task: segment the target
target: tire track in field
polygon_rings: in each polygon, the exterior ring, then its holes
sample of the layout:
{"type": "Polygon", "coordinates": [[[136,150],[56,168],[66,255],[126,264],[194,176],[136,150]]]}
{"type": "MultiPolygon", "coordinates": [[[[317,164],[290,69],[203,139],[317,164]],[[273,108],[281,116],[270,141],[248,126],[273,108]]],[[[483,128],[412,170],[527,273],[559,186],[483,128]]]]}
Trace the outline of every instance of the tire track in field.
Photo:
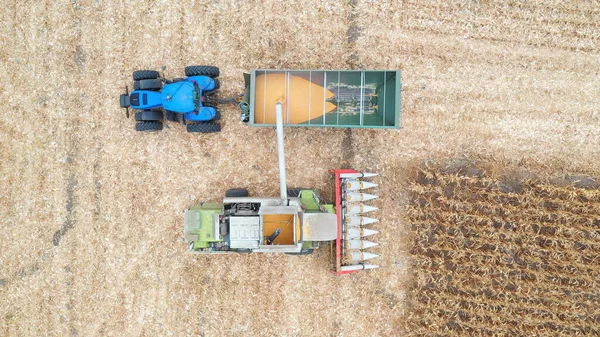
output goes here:
{"type": "MultiPolygon", "coordinates": [[[[74,208],[76,202],[75,189],[78,183],[74,166],[75,161],[79,155],[80,150],[77,144],[80,137],[76,136],[69,140],[67,155],[67,162],[68,180],[66,188],[67,194],[67,198],[65,207],[67,211],[67,215],[60,229],[55,232],[53,236],[53,246],[59,246],[62,239],[69,231],[75,227],[76,223],[74,208]]],[[[72,42],[75,46],[72,63],[74,63],[76,72],[78,78],[82,78],[87,60],[86,54],[81,44],[82,40],[82,33],[81,31],[82,21],[79,16],[73,23],[75,34],[72,42]]],[[[68,124],[73,126],[73,135],[79,135],[80,123],[79,118],[73,118],[68,124]]],[[[87,96],[77,94],[76,105],[83,106],[87,96]]],[[[72,8],[75,13],[81,9],[77,1],[72,2],[72,8]]]]}
{"type": "MultiPolygon", "coordinates": [[[[50,124],[49,133],[44,136],[59,142],[65,141],[65,135],[72,134],[77,136],[66,139],[66,164],[65,169],[67,174],[65,203],[66,215],[60,227],[53,233],[50,248],[59,246],[63,238],[77,224],[75,208],[77,204],[76,191],[78,181],[75,163],[79,155],[79,139],[78,135],[80,121],[67,115],[64,124],[55,121],[50,124]]],[[[8,277],[0,279],[0,287],[5,287],[23,281],[31,276],[40,279],[45,279],[49,275],[53,278],[65,279],[59,274],[48,270],[58,252],[56,249],[49,248],[43,250],[31,263],[18,269],[8,277]]],[[[76,33],[69,41],[75,44],[71,54],[68,50],[74,45],[70,43],[66,45],[64,64],[53,64],[50,60],[37,64],[33,63],[32,67],[38,67],[44,74],[54,74],[53,67],[74,65],[74,71],[77,77],[81,78],[83,68],[87,60],[86,54],[80,43],[81,37],[81,19],[77,19],[69,23],[76,33]]],[[[64,284],[56,284],[59,291],[56,297],[61,305],[57,306],[56,314],[64,324],[62,327],[67,330],[69,335],[76,337],[79,333],[73,324],[75,320],[72,309],[74,301],[73,288],[73,276],[70,272],[70,266],[63,269],[68,275],[64,284]],[[63,302],[63,294],[67,295],[63,302]]],[[[53,41],[63,36],[61,31],[52,26],[53,19],[52,15],[59,15],[49,0],[41,4],[44,13],[41,19],[42,24],[38,33],[42,35],[41,39],[53,41]]],[[[64,96],[64,101],[57,106],[60,110],[66,106],[81,106],[86,98],[76,93],[67,92],[64,96]]],[[[46,108],[48,98],[45,93],[35,103],[46,108]]],[[[46,162],[53,160],[49,157],[42,157],[40,169],[44,170],[46,162]]],[[[49,46],[45,45],[39,48],[45,48],[43,52],[52,52],[49,46]]],[[[75,11],[79,6],[75,0],[71,5],[75,11]]],[[[62,20],[73,19],[73,13],[69,13],[69,17],[62,20]]],[[[73,256],[72,251],[66,253],[73,256]]],[[[36,301],[43,300],[38,297],[36,301]]],[[[41,180],[43,184],[47,180],[41,180]]]]}
{"type": "MultiPolygon", "coordinates": [[[[84,26],[83,18],[86,8],[81,5],[75,0],[70,5],[68,19],[73,32],[73,37],[69,39],[66,50],[65,61],[66,70],[71,70],[75,79],[75,89],[72,93],[72,106],[85,109],[90,107],[90,96],[82,89],[85,88],[86,69],[88,62],[88,56],[83,44],[84,26]]],[[[67,147],[67,167],[68,177],[66,189],[67,195],[65,206],[67,214],[62,226],[54,233],[52,242],[54,247],[59,247],[63,238],[78,225],[77,213],[75,207],[79,201],[76,193],[79,183],[83,179],[77,169],[77,162],[82,160],[81,155],[82,150],[79,144],[83,143],[81,123],[81,117],[77,115],[70,115],[66,125],[70,135],[67,147]]],[[[66,276],[58,287],[64,295],[64,299],[61,303],[65,311],[58,313],[60,320],[64,322],[70,336],[78,336],[79,332],[74,324],[76,320],[73,309],[75,301],[73,288],[75,279],[70,266],[66,265],[63,269],[66,276]]],[[[68,245],[68,256],[75,256],[74,252],[77,248],[77,242],[73,245],[68,245]]],[[[51,14],[56,11],[47,11],[51,14]]]]}

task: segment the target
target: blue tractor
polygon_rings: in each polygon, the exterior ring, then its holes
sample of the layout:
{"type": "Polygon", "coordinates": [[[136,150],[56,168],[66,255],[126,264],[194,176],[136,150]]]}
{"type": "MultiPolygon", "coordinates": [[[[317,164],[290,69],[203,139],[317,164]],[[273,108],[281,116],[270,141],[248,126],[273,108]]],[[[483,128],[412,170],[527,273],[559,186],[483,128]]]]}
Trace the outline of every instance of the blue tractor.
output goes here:
{"type": "Polygon", "coordinates": [[[188,132],[196,132],[205,133],[218,132],[222,129],[218,122],[220,115],[216,105],[217,101],[215,93],[220,86],[219,79],[219,68],[212,66],[189,66],[185,68],[186,78],[177,78],[171,81],[161,77],[158,71],[150,70],[138,70],[133,73],[133,83],[134,91],[120,95],[120,107],[127,109],[127,114],[129,118],[129,108],[135,109],[136,131],[146,132],[162,130],[165,119],[185,124],[188,132]]]}

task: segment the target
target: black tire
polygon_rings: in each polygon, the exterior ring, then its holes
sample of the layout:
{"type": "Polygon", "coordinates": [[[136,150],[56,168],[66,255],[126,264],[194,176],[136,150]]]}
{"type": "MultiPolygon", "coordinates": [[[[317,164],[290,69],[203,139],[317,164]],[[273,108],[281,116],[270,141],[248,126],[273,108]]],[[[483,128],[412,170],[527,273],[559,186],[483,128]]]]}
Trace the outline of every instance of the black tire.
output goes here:
{"type": "Polygon", "coordinates": [[[155,79],[160,77],[160,75],[158,71],[152,70],[138,70],[133,72],[133,80],[135,81],[149,79],[155,79]]]}
{"type": "Polygon", "coordinates": [[[288,197],[299,197],[300,193],[303,190],[307,190],[304,188],[295,188],[293,189],[287,189],[287,193],[288,197]]]}
{"type": "Polygon", "coordinates": [[[151,132],[158,131],[162,130],[163,126],[162,123],[158,122],[138,122],[136,125],[136,131],[141,132],[151,132]]]}
{"type": "Polygon", "coordinates": [[[135,115],[135,120],[138,121],[162,121],[163,119],[163,112],[160,110],[143,110],[145,111],[136,112],[135,115]]]}
{"type": "Polygon", "coordinates": [[[162,88],[162,83],[160,79],[154,78],[156,79],[152,79],[140,80],[138,82],[138,86],[140,90],[145,90],[160,91],[162,88]]]}
{"type": "Polygon", "coordinates": [[[136,81],[133,81],[133,89],[135,90],[139,90],[140,88],[140,84],[138,80],[134,80],[136,81]]]}
{"type": "Polygon", "coordinates": [[[228,189],[225,194],[226,197],[248,197],[249,195],[248,190],[244,188],[231,188],[233,189],[228,189]]]}
{"type": "Polygon", "coordinates": [[[294,255],[298,256],[303,255],[309,255],[313,253],[314,251],[314,249],[302,249],[301,252],[297,253],[285,253],[288,255],[294,255]]]}
{"type": "Polygon", "coordinates": [[[212,78],[216,78],[220,75],[220,71],[218,67],[212,66],[189,66],[185,68],[185,75],[189,77],[190,76],[208,76],[212,78]]]}
{"type": "Polygon", "coordinates": [[[166,111],[165,114],[165,118],[169,121],[175,122],[179,122],[179,114],[174,112],[168,111],[166,111]]]}
{"type": "Polygon", "coordinates": [[[220,88],[220,80],[216,78],[213,80],[215,81],[215,85],[213,89],[211,90],[216,90],[220,88]]]}
{"type": "Polygon", "coordinates": [[[187,129],[188,132],[201,133],[212,133],[219,132],[221,131],[221,127],[219,123],[207,122],[202,122],[198,123],[191,123],[186,125],[187,129]]]}

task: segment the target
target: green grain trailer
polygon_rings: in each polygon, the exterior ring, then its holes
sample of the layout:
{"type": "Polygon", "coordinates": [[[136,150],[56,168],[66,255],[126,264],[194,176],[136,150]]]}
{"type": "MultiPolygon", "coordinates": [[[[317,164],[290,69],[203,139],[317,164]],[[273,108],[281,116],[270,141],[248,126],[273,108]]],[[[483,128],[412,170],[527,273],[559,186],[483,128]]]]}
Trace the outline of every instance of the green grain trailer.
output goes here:
{"type": "Polygon", "coordinates": [[[275,112],[274,107],[277,102],[282,102],[284,126],[363,128],[399,128],[401,112],[401,74],[399,70],[266,70],[256,69],[245,75],[245,93],[239,105],[242,112],[242,120],[253,126],[275,126],[275,112]]]}

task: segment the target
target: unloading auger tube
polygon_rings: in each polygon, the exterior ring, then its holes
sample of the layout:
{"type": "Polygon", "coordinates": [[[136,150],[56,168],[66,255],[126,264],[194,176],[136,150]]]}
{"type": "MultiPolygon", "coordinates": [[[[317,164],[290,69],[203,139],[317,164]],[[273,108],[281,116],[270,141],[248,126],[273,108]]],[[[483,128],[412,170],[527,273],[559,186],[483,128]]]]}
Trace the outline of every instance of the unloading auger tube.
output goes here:
{"type": "Polygon", "coordinates": [[[284,142],[283,121],[283,111],[281,102],[277,102],[275,107],[276,111],[276,126],[278,149],[279,175],[280,181],[280,194],[282,201],[282,205],[288,205],[287,188],[286,179],[285,156],[284,142]]]}

